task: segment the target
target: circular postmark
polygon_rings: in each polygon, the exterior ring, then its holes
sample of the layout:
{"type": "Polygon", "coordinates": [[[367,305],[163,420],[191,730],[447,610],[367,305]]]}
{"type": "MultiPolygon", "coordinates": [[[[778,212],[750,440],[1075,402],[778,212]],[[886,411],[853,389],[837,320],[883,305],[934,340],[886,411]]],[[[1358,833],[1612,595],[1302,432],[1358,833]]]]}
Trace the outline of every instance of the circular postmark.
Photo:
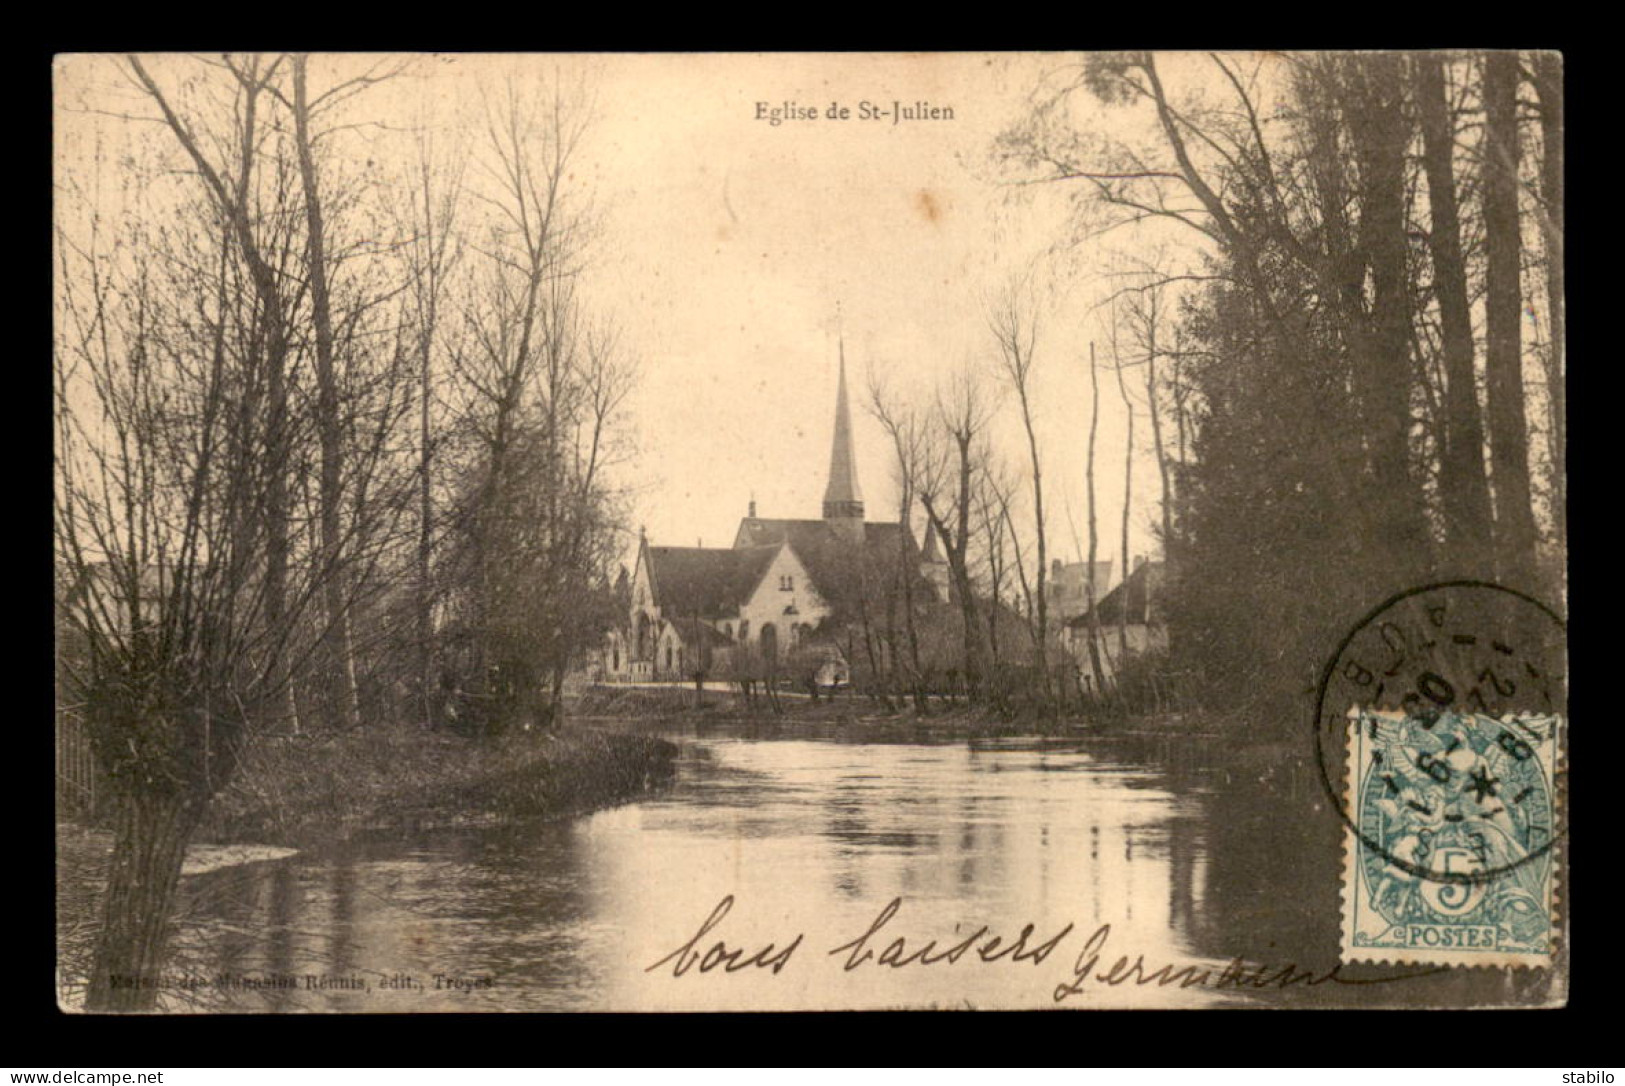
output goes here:
{"type": "Polygon", "coordinates": [[[1486,581],[1451,581],[1417,587],[1389,598],[1356,623],[1323,670],[1317,693],[1314,739],[1321,778],[1335,810],[1364,846],[1361,862],[1375,883],[1388,867],[1419,881],[1418,906],[1437,916],[1459,915],[1480,905],[1486,883],[1510,876],[1529,878],[1543,873],[1553,846],[1564,833],[1556,790],[1561,777],[1557,761],[1566,713],[1566,626],[1553,610],[1530,596],[1486,581]]]}

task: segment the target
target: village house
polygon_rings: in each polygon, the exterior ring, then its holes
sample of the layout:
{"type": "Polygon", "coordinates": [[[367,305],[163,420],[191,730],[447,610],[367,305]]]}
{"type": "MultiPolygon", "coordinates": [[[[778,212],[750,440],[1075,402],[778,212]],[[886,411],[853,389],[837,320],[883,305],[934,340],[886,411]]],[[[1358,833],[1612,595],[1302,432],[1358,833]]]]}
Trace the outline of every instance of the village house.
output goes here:
{"type": "MultiPolygon", "coordinates": [[[[1167,630],[1161,606],[1161,595],[1165,577],[1165,561],[1149,561],[1141,555],[1135,560],[1133,572],[1098,602],[1096,610],[1099,639],[1097,643],[1103,676],[1108,683],[1114,680],[1126,660],[1151,652],[1165,650],[1168,645],[1167,630]],[[1126,658],[1123,651],[1125,639],[1127,647],[1126,658]]],[[[1086,608],[1082,613],[1065,621],[1064,643],[1084,676],[1093,674],[1088,647],[1091,622],[1086,608]]]]}
{"type": "Polygon", "coordinates": [[[635,565],[626,586],[629,611],[625,627],[611,632],[602,658],[605,679],[680,681],[702,676],[725,677],[750,669],[762,676],[777,674],[793,654],[814,662],[819,685],[837,685],[850,679],[850,665],[837,628],[878,591],[872,582],[905,560],[915,577],[909,587],[931,602],[946,599],[947,563],[930,537],[922,554],[908,528],[900,523],[867,521],[856,467],[843,350],[840,364],[830,465],[821,519],[760,518],[753,500],[729,548],[657,546],[641,535],[635,565]]]}
{"type": "Polygon", "coordinates": [[[1083,561],[1067,563],[1054,559],[1046,585],[1048,612],[1053,620],[1064,623],[1088,612],[1091,589],[1096,600],[1102,599],[1111,586],[1115,563],[1108,559],[1093,563],[1092,587],[1088,573],[1090,563],[1083,561]]]}

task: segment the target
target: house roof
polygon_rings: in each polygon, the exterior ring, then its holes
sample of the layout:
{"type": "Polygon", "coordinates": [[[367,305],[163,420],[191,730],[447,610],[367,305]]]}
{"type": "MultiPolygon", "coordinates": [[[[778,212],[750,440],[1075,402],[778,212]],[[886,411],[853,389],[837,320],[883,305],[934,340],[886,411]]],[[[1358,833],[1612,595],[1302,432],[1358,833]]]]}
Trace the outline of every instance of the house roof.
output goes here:
{"type": "Polygon", "coordinates": [[[716,548],[646,547],[652,600],[669,618],[735,616],[765,575],[778,549],[778,544],[729,549],[716,548]]]}
{"type": "Polygon", "coordinates": [[[679,618],[672,621],[671,625],[685,648],[697,647],[703,643],[706,648],[713,650],[730,648],[733,644],[730,638],[703,622],[692,618],[679,618]]]}
{"type": "Polygon", "coordinates": [[[895,522],[864,522],[864,544],[859,552],[830,522],[820,519],[776,519],[747,517],[741,520],[735,546],[756,547],[787,542],[802,562],[820,595],[833,604],[849,599],[863,587],[862,562],[869,561],[874,569],[893,570],[900,547],[906,547],[911,559],[909,566],[921,592],[929,594],[933,591],[918,571],[919,553],[911,532],[905,538],[902,526],[895,522]]]}
{"type": "MultiPolygon", "coordinates": [[[[1150,624],[1154,609],[1151,604],[1159,597],[1165,574],[1165,561],[1148,561],[1142,563],[1120,584],[1099,601],[1096,610],[1099,622],[1106,624],[1122,623],[1125,611],[1130,624],[1150,624]]],[[[1088,624],[1088,614],[1069,619],[1068,626],[1078,628],[1088,624]]]]}

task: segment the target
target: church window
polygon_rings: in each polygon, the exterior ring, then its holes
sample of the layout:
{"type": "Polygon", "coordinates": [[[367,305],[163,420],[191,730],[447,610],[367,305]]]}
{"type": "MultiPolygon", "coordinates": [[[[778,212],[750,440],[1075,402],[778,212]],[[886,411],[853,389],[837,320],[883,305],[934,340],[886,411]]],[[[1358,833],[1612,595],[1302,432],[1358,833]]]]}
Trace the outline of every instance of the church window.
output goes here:
{"type": "Polygon", "coordinates": [[[666,657],[665,662],[667,670],[671,669],[673,665],[673,650],[672,646],[668,644],[666,648],[666,657]]]}
{"type": "Polygon", "coordinates": [[[793,591],[794,587],[793,576],[787,574],[780,577],[780,591],[793,591]]]}
{"type": "Polygon", "coordinates": [[[750,623],[748,619],[741,622],[739,628],[739,639],[742,641],[748,641],[750,632],[750,623]]]}

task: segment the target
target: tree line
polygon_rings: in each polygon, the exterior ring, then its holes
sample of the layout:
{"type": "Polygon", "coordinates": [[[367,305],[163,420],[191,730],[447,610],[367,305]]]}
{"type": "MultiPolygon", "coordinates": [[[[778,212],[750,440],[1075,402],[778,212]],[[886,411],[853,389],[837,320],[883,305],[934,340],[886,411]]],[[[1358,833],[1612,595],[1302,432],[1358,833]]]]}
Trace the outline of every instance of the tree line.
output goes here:
{"type": "Polygon", "coordinates": [[[1171,574],[1165,603],[1173,668],[1196,676],[1211,702],[1273,706],[1284,721],[1340,630],[1386,594],[1437,579],[1481,578],[1556,600],[1565,587],[1563,216],[1563,78],[1557,54],[1507,52],[1200,55],[1096,54],[1069,66],[1040,88],[1031,111],[1001,137],[996,154],[1025,181],[1073,188],[1078,238],[1139,237],[1137,265],[1112,294],[1139,328],[1134,364],[1146,366],[1154,448],[1164,493],[1159,530],[1171,574]],[[1173,239],[1197,256],[1171,260],[1145,238],[1173,239]]]}
{"type": "MultiPolygon", "coordinates": [[[[1486,579],[1554,600],[1565,592],[1563,213],[1563,84],[1560,57],[1543,52],[1411,53],[1222,55],[1094,54],[1058,64],[991,150],[1007,184],[1063,187],[1071,198],[1069,225],[1052,250],[1084,265],[1083,275],[1054,277],[1073,305],[1044,305],[1032,272],[991,293],[981,357],[917,396],[872,383],[867,405],[891,443],[901,521],[937,535],[949,567],[956,670],[974,699],[991,700],[1012,679],[1029,705],[1125,703],[1120,666],[1131,656],[1126,615],[1103,624],[1093,577],[1070,655],[1060,642],[1049,581],[1055,545],[1054,480],[1083,480],[1086,523],[1072,532],[1088,570],[1110,558],[1127,577],[1137,486],[1167,566],[1154,610],[1170,644],[1136,663],[1209,707],[1256,710],[1285,729],[1343,627],[1391,593],[1439,579],[1486,579]],[[1097,498],[1103,405],[1124,429],[1121,521],[1107,524],[1097,498]],[[1065,413],[1084,453],[1081,463],[1057,459],[1034,432],[1037,412],[1065,413]],[[1090,395],[1076,406],[1047,399],[1040,374],[1085,373],[1090,395]],[[1001,414],[1019,424],[1019,443],[999,443],[990,433],[1001,414]],[[1015,638],[998,631],[999,615],[1017,617],[1015,638]],[[1151,480],[1135,479],[1136,460],[1155,466],[1151,480]],[[1057,319],[1081,324],[1054,335],[1057,319]]],[[[882,688],[898,695],[931,684],[942,665],[919,652],[918,606],[859,617],[882,688]]],[[[900,599],[913,558],[904,556],[871,579],[900,599]]]]}
{"type": "Polygon", "coordinates": [[[60,97],[55,246],[55,518],[59,703],[75,706],[113,791],[114,851],[87,1007],[120,1010],[151,1006],[155,991],[118,978],[157,977],[184,847],[252,738],[407,723],[484,734],[556,724],[565,671],[596,643],[613,605],[608,574],[620,544],[623,498],[608,477],[625,450],[620,418],[636,369],[584,283],[595,251],[595,213],[573,173],[591,115],[584,89],[563,78],[484,84],[460,117],[416,90],[417,62],[280,54],[179,58],[83,58],[74,72],[87,93],[60,97]]]}

